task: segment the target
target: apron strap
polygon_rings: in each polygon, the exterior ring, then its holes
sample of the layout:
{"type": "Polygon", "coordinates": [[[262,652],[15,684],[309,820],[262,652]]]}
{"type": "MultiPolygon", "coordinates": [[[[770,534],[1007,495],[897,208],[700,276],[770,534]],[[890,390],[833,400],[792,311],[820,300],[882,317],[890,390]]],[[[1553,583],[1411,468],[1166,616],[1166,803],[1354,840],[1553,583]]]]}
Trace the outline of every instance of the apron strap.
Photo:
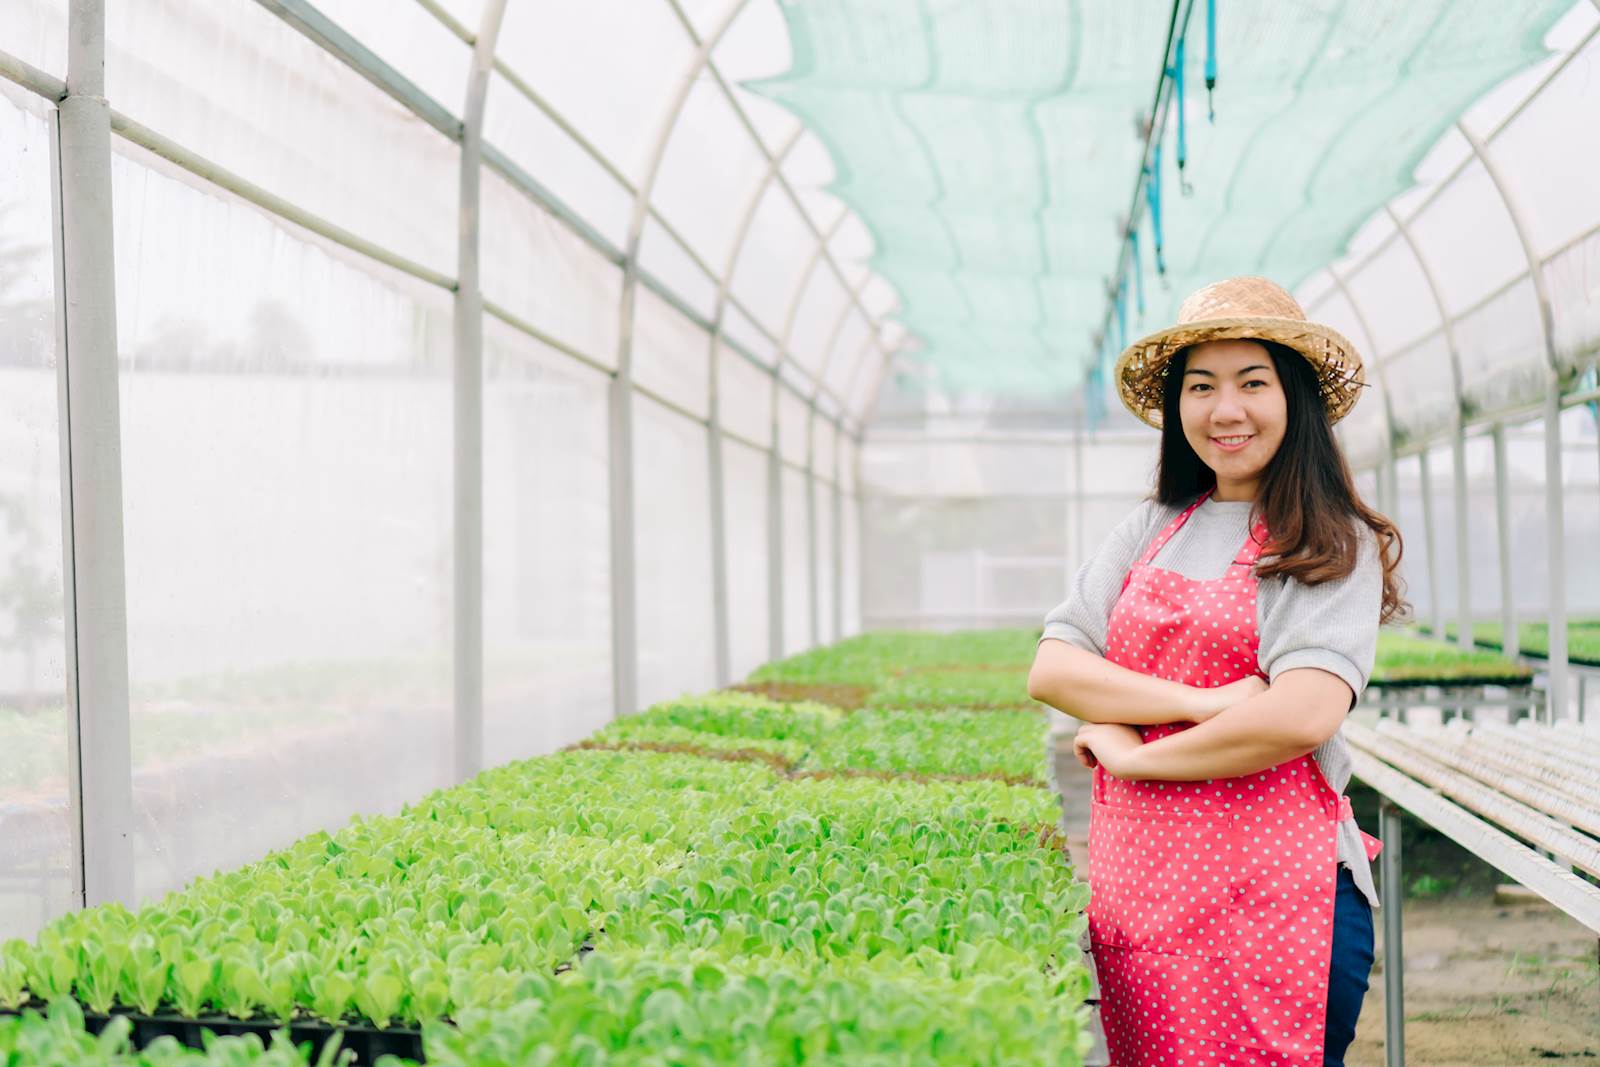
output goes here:
{"type": "Polygon", "coordinates": [[[1165,545],[1182,527],[1195,510],[1212,495],[1212,490],[1207,490],[1168,524],[1150,543],[1137,562],[1141,565],[1148,565],[1165,545]]]}
{"type": "Polygon", "coordinates": [[[1253,524],[1246,540],[1231,564],[1230,569],[1239,568],[1247,572],[1254,566],[1270,542],[1270,536],[1264,520],[1258,518],[1253,524]]]}

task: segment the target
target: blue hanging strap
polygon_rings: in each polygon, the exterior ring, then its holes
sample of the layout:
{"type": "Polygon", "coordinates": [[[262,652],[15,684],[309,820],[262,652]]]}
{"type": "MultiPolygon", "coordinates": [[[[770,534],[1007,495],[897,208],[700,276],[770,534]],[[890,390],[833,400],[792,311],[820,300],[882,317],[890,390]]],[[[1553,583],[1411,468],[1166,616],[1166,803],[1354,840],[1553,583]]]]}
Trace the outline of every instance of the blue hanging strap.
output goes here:
{"type": "Polygon", "coordinates": [[[1167,70],[1174,83],[1177,113],[1177,156],[1176,160],[1181,191],[1187,196],[1190,190],[1184,180],[1187,158],[1185,88],[1185,37],[1180,36],[1176,44],[1175,57],[1175,66],[1167,70]]]}
{"type": "Polygon", "coordinates": [[[1142,269],[1141,254],[1137,237],[1137,231],[1129,231],[1128,239],[1132,256],[1132,271],[1135,283],[1136,302],[1137,312],[1141,320],[1145,312],[1145,301],[1142,277],[1142,269]]]}
{"type": "Polygon", "coordinates": [[[1160,166],[1161,147],[1158,142],[1153,149],[1151,166],[1147,170],[1146,192],[1151,221],[1151,231],[1158,275],[1165,277],[1165,269],[1163,233],[1161,214],[1160,178],[1161,173],[1160,166]]]}
{"type": "Polygon", "coordinates": [[[1194,193],[1194,186],[1190,186],[1184,173],[1184,163],[1189,162],[1189,110],[1184,104],[1184,38],[1178,37],[1178,62],[1168,72],[1173,80],[1173,90],[1178,96],[1178,178],[1178,192],[1186,196],[1194,193]]]}
{"type": "Polygon", "coordinates": [[[1117,324],[1117,349],[1119,353],[1127,347],[1127,321],[1125,291],[1119,287],[1115,301],[1117,324]]]}
{"type": "Polygon", "coordinates": [[[1101,358],[1097,359],[1090,371],[1085,392],[1085,403],[1087,427],[1092,431],[1103,421],[1106,412],[1104,359],[1103,354],[1101,358]]]}
{"type": "Polygon", "coordinates": [[[1207,40],[1207,53],[1204,73],[1208,99],[1208,120],[1214,124],[1215,117],[1213,95],[1217,79],[1216,28],[1216,0],[1207,0],[1206,30],[1207,40]]]}

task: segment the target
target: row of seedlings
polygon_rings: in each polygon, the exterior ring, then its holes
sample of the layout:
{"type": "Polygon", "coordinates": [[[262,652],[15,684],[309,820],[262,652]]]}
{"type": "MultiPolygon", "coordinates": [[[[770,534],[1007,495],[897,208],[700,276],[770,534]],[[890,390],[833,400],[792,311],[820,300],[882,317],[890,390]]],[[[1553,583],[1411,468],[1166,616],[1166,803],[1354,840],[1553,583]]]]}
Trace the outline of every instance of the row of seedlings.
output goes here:
{"type": "Polygon", "coordinates": [[[203,1030],[252,1036],[209,1046],[230,1063],[306,1062],[312,1054],[399,1064],[1078,1063],[1086,1042],[1084,998],[1089,983],[1078,948],[1087,890],[1074,876],[1054,829],[1059,810],[1045,787],[1043,719],[1020,691],[1016,660],[1030,635],[1012,635],[1010,661],[988,649],[994,638],[843,642],[813,658],[861,662],[833,677],[816,661],[772,668],[863,691],[857,711],[735,692],[667,702],[597,733],[584,748],[499,767],[390,815],[318,835],[131,912],[115,905],[79,911],[0,949],[0,1060],[43,1032],[104,1043],[106,1063],[154,1062],[203,1030]],[[942,672],[992,675],[918,706],[905,679],[942,672]]]}

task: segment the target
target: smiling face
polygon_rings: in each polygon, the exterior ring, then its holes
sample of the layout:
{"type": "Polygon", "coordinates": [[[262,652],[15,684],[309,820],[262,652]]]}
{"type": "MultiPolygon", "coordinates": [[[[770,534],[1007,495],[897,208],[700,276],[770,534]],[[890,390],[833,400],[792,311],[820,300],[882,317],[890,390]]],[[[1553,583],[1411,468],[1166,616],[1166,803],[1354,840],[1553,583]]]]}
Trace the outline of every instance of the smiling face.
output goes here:
{"type": "Polygon", "coordinates": [[[1179,409],[1184,436],[1201,461],[1216,474],[1216,500],[1254,500],[1262,474],[1281,446],[1287,425],[1287,399],[1272,360],[1264,345],[1247,339],[1202,342],[1188,350],[1180,391],[1179,409]]]}

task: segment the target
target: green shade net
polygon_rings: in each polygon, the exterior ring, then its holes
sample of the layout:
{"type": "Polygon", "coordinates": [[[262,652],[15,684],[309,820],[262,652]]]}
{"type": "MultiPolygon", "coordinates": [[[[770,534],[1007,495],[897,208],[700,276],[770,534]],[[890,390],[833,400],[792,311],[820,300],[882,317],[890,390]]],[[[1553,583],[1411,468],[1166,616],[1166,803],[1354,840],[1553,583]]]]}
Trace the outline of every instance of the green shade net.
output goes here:
{"type": "MultiPolygon", "coordinates": [[[[1171,0],[965,0],[783,0],[794,57],[789,73],[751,86],[795,112],[831,149],[838,172],[831,190],[859,214],[877,239],[873,267],[901,291],[902,318],[943,387],[1008,395],[1054,396],[1077,388],[1117,334],[1107,292],[1126,244],[1125,227],[1145,144],[1138,123],[1151,106],[1173,9],[1171,0]],[[1094,344],[1109,322],[1108,344],[1094,344]]],[[[1411,183],[1415,166],[1450,124],[1485,91],[1546,53],[1540,41],[1571,0],[1322,0],[1218,0],[1216,122],[1206,122],[1204,0],[1196,0],[1186,26],[1187,162],[1182,195],[1175,170],[1177,109],[1173,104],[1165,129],[1161,186],[1167,275],[1158,280],[1143,196],[1138,201],[1145,308],[1138,312],[1133,277],[1125,277],[1128,339],[1171,323],[1184,294],[1235,273],[1264,274],[1291,288],[1341,255],[1359,223],[1411,183]]]]}

